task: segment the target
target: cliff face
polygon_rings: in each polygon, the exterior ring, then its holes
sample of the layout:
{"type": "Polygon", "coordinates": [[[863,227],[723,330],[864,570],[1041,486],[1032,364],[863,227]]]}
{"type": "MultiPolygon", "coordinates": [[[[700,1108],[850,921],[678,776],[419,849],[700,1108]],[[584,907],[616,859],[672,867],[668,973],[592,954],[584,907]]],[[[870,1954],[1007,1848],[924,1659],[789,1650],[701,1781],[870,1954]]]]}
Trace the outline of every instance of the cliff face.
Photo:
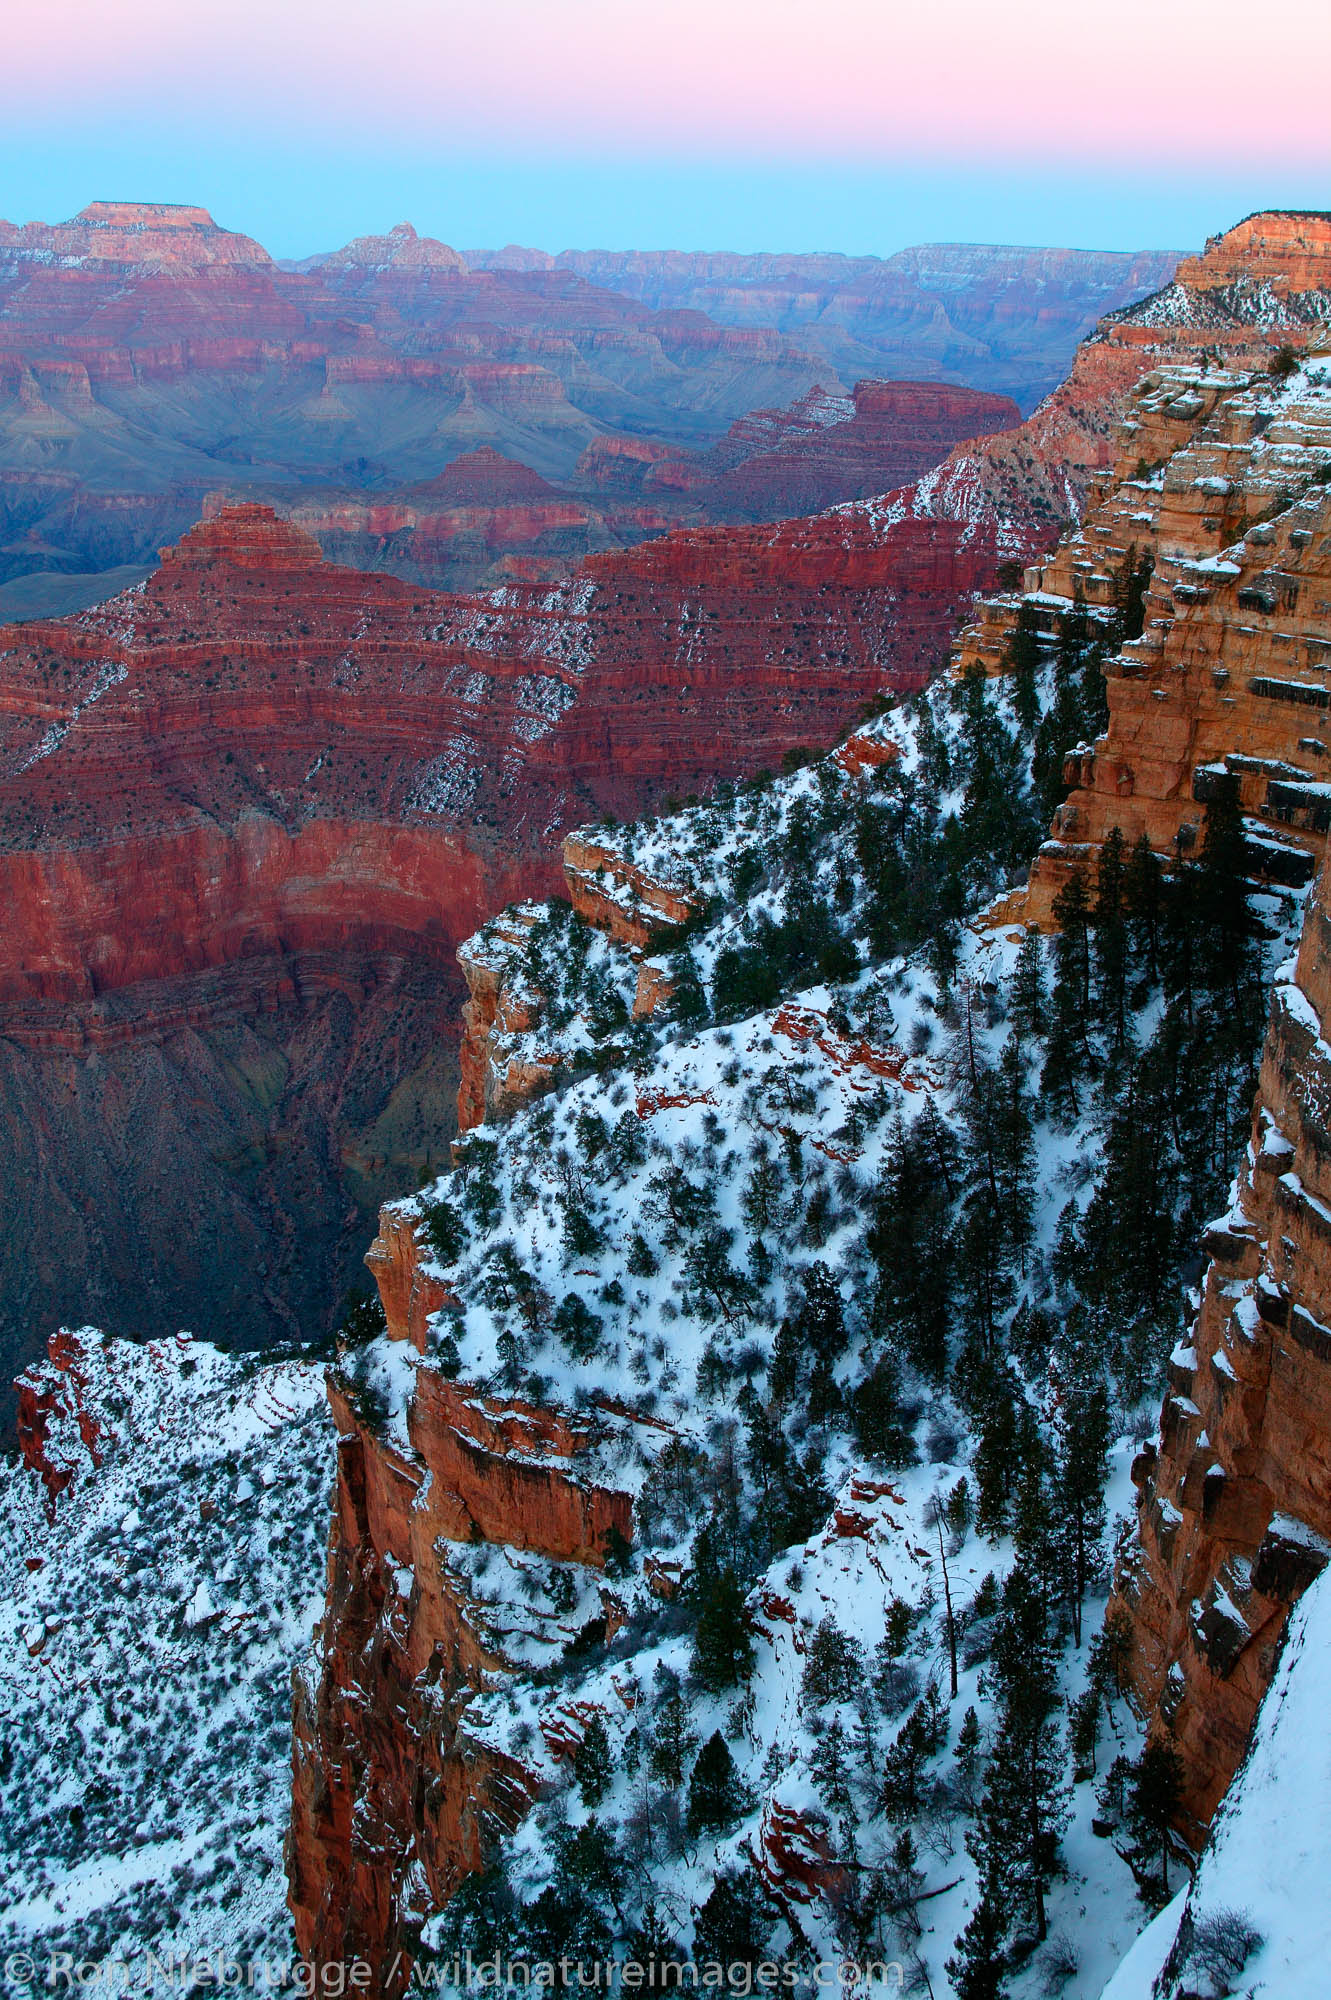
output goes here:
{"type": "Polygon", "coordinates": [[[1296,960],[1282,969],[1273,1000],[1250,1142],[1228,1213],[1211,1226],[1200,1308],[1188,1343],[1173,1354],[1159,1437],[1133,1465],[1138,1492],[1138,1541],[1121,1562],[1117,1593],[1133,1627],[1132,1677],[1140,1704],[1155,1726],[1170,1730],[1183,1759],[1185,1832],[1198,1844],[1244,1753],[1259,1703],[1269,1684],[1290,1608],[1331,1556],[1331,1197],[1326,1110],[1331,1083],[1331,883],[1323,869],[1309,907],[1296,960]]]}
{"type": "MultiPolygon", "coordinates": [[[[486,508],[484,521],[455,521],[410,491],[475,449],[489,447],[549,478],[565,479],[589,442],[627,427],[687,448],[709,442],[755,403],[785,403],[809,390],[829,369],[772,330],[724,328],[698,313],[662,314],[566,272],[515,275],[471,270],[455,252],[405,227],[290,271],[250,239],[218,227],[205,210],[160,204],[94,204],[66,224],[0,225],[0,580],[23,612],[45,602],[33,579],[151,563],[157,542],[183,532],[211,489],[244,499],[335,488],[340,498],[326,502],[329,552],[364,560],[371,538],[386,566],[448,584],[470,584],[505,553],[572,559],[606,542],[606,530],[583,522],[573,493],[538,527],[529,509],[486,508]],[[397,509],[424,511],[411,548],[400,529],[336,518],[339,509],[387,491],[397,509]]],[[[608,538],[632,540],[653,529],[624,520],[608,538]]]]}
{"type": "Polygon", "coordinates": [[[516,1580],[548,1563],[571,1566],[596,1587],[609,1531],[632,1534],[632,1501],[582,1470],[604,1425],[508,1397],[494,1402],[451,1382],[428,1357],[408,1366],[407,1352],[428,1347],[424,1318],[402,1315],[403,1294],[422,1296],[415,1234],[390,1212],[371,1256],[387,1312],[395,1366],[389,1419],[364,1417],[345,1378],[330,1378],[330,1401],[340,1441],[326,1608],[315,1660],[295,1678],[293,1812],[287,1852],[290,1905],[301,1955],[326,1964],[366,1958],[388,1997],[405,1989],[418,1927],[526,1814],[536,1787],[535,1775],[514,1757],[475,1739],[465,1711],[487,1680],[531,1653],[552,1657],[577,1627],[517,1608],[516,1580]],[[482,1606],[468,1586],[462,1551],[484,1543],[503,1546],[512,1580],[498,1608],[482,1606]]]}
{"type": "Polygon", "coordinates": [[[1069,516],[1076,523],[1119,457],[1118,426],[1134,386],[1153,369],[1196,364],[1203,354],[1240,369],[1263,368],[1280,345],[1300,350],[1325,344],[1331,311],[1326,275],[1331,219],[1273,212],[1254,217],[1209,242],[1201,257],[1189,260],[1165,289],[1108,315],[1079,346],[1070,373],[1021,427],[977,446],[961,445],[904,497],[913,515],[987,525],[1004,555],[1028,560],[1047,551],[1069,516]]]}
{"type": "Polygon", "coordinates": [[[1139,387],[1122,428],[1119,459],[1080,526],[1048,561],[1028,573],[1029,595],[992,601],[963,638],[958,661],[1000,672],[1021,602],[1051,629],[1082,598],[1092,619],[1109,617],[1127,567],[1153,561],[1141,638],[1127,642],[1106,664],[1107,732],[1068,762],[1071,791],[1035,861],[1023,907],[1034,921],[1050,922],[1054,898],[1072,871],[1089,865],[1111,826],[1131,845],[1143,832],[1157,852],[1189,851],[1198,836],[1209,783],[1224,772],[1236,778],[1253,846],[1254,872],[1285,883],[1306,882],[1323,848],[1327,829],[1324,723],[1331,500],[1324,478],[1331,461],[1331,366],[1315,358],[1283,385],[1262,374],[1174,368],[1152,372],[1139,387]]]}

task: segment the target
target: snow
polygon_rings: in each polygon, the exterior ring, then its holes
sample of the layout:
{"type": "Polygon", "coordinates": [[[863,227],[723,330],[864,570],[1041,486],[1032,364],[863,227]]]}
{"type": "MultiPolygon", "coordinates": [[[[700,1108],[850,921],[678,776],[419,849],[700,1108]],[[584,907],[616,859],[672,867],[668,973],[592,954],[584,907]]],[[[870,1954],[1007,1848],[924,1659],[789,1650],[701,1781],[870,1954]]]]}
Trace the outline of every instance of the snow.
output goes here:
{"type": "Polygon", "coordinates": [[[228,1355],[186,1336],[139,1345],[81,1328],[66,1372],[40,1363],[29,1378],[57,1396],[45,1445],[49,1462],[74,1474],[52,1505],[36,1474],[15,1463],[0,1468],[0,1711],[23,1756],[0,1761],[0,1820],[9,1830],[0,1949],[94,1957],[164,1952],[288,1955],[291,1942],[281,1855],[290,1802],[290,1671],[321,1611],[332,1438],[317,1364],[228,1355]],[[80,1424],[90,1424],[101,1465],[94,1464],[80,1424]]]}

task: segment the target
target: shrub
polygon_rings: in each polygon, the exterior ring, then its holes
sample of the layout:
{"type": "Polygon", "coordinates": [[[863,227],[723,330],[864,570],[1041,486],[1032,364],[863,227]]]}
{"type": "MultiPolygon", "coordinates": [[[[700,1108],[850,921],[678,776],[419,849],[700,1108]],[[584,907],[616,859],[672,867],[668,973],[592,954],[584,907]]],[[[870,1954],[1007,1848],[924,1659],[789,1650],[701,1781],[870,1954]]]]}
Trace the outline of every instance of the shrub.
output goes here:
{"type": "Polygon", "coordinates": [[[1223,1992],[1230,1992],[1232,1981],[1241,1974],[1248,1960],[1264,1943],[1264,1937],[1253,1925],[1245,1912],[1231,1908],[1223,1908],[1195,1921],[1189,1953],[1189,1963],[1201,1971],[1223,1992]]]}

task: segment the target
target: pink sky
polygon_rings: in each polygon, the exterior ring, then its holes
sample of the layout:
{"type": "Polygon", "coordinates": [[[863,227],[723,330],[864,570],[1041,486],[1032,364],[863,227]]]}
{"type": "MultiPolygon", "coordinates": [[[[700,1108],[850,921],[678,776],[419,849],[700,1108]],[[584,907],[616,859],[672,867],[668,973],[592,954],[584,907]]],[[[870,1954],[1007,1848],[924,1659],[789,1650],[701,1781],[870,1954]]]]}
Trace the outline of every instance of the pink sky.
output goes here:
{"type": "Polygon", "coordinates": [[[234,132],[339,133],[352,148],[384,142],[572,153],[759,154],[786,159],[1108,160],[1142,167],[1180,159],[1226,171],[1250,163],[1325,167],[1331,160],[1331,4],[1326,0],[1286,0],[1266,18],[1229,0],[1118,0],[1104,8],[1031,0],[1011,7],[974,0],[456,0],[93,0],[47,0],[11,11],[0,70],[0,108],[24,130],[51,133],[73,118],[226,121],[234,132]]]}

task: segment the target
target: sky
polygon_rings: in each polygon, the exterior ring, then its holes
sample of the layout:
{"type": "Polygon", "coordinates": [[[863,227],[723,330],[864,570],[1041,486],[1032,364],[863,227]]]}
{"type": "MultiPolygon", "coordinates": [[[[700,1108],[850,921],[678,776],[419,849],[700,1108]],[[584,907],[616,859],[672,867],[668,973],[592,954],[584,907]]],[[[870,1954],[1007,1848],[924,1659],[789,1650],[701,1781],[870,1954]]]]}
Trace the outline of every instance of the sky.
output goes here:
{"type": "Polygon", "coordinates": [[[299,256],[405,220],[462,248],[517,242],[546,247],[835,250],[882,254],[922,240],[1037,242],[1108,248],[1189,248],[1259,206],[1331,207],[1331,3],[1287,0],[1261,30],[1244,0],[1121,0],[1098,8],[1052,0],[502,0],[82,0],[46,0],[10,15],[0,76],[0,216],[59,221],[93,199],[197,201],[280,256],[299,256]]]}

